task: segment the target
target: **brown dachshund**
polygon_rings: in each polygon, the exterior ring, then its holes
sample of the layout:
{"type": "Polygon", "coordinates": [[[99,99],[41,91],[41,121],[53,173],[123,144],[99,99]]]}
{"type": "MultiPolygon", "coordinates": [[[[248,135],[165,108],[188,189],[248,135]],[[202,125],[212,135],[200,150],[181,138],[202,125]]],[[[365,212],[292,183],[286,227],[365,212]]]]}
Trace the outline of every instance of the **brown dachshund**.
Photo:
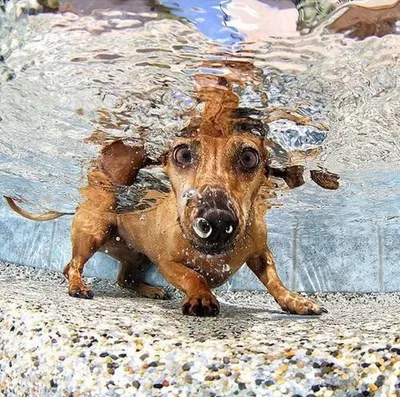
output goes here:
{"type": "MultiPolygon", "coordinates": [[[[206,106],[201,119],[197,118],[173,143],[164,156],[164,168],[171,185],[171,192],[157,195],[155,203],[145,210],[118,211],[118,196],[115,191],[116,185],[132,185],[140,168],[146,166],[146,153],[142,147],[132,146],[121,140],[111,143],[103,149],[97,165],[88,175],[88,186],[81,190],[85,201],[77,207],[72,226],[72,259],[63,271],[69,282],[69,295],[82,298],[92,298],[93,294],[82,278],[83,266],[96,251],[106,252],[122,263],[117,282],[122,286],[132,288],[144,296],[163,299],[166,295],[162,288],[148,285],[141,280],[145,257],[149,258],[168,282],[186,294],[182,307],[183,315],[212,316],[219,313],[219,304],[211,289],[225,283],[245,262],[265,286],[283,310],[298,314],[320,314],[324,309],[314,302],[288,290],[279,279],[272,254],[268,247],[265,214],[268,205],[266,200],[273,186],[269,177],[275,173],[294,187],[302,184],[302,169],[295,168],[294,172],[270,170],[263,126],[238,107],[238,97],[230,90],[211,86],[200,89],[199,96],[206,106]]],[[[32,215],[20,209],[12,199],[7,199],[10,206],[20,214],[30,219],[43,220],[53,219],[64,214],[55,212],[42,215],[32,215]]]]}

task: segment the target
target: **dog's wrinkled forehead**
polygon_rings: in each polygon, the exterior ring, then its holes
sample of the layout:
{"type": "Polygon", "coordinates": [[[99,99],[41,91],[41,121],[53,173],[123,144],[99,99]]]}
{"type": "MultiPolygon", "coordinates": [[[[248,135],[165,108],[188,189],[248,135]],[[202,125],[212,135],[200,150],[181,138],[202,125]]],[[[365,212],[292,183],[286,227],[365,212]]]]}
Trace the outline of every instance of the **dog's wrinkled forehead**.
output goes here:
{"type": "MultiPolygon", "coordinates": [[[[220,132],[221,135],[233,133],[248,133],[252,134],[256,137],[263,139],[267,137],[269,129],[267,124],[263,122],[263,114],[260,110],[249,108],[236,108],[226,116],[228,121],[227,125],[229,126],[226,131],[220,132]]],[[[202,128],[203,120],[201,116],[194,116],[192,119],[190,124],[178,133],[178,137],[194,137],[200,135],[219,135],[213,128],[210,134],[210,128],[202,128]]]]}

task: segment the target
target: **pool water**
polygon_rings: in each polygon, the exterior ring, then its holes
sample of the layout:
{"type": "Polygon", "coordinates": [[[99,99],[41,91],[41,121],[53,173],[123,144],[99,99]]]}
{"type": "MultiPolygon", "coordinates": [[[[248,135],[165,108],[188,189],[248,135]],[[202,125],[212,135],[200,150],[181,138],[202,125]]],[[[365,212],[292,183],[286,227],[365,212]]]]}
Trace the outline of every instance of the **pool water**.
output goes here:
{"type": "MultiPolygon", "coordinates": [[[[322,167],[341,175],[341,185],[338,191],[324,191],[307,179],[306,184],[295,190],[277,190],[276,206],[269,214],[272,240],[290,241],[293,268],[304,262],[313,264],[305,275],[311,289],[326,289],[330,273],[346,278],[348,269],[372,267],[366,289],[395,289],[393,271],[400,249],[397,243],[400,209],[400,38],[396,24],[389,34],[358,39],[343,33],[328,33],[326,27],[338,16],[333,16],[307,35],[301,35],[296,30],[297,10],[291,1],[224,0],[206,0],[200,3],[192,0],[70,1],[64,12],[16,15],[16,1],[10,0],[6,6],[7,12],[0,12],[0,193],[26,200],[27,207],[37,211],[48,209],[72,211],[79,201],[79,188],[84,185],[87,167],[99,151],[100,143],[120,137],[140,138],[141,131],[146,130],[148,150],[154,158],[160,155],[160,149],[187,124],[187,112],[197,106],[193,76],[197,73],[228,74],[226,69],[205,69],[204,64],[211,60],[230,60],[251,63],[261,78],[256,86],[248,81],[245,86],[235,88],[242,106],[264,109],[268,97],[268,105],[293,108],[313,119],[314,125],[323,124],[327,129],[297,125],[287,119],[270,123],[270,137],[276,148],[272,153],[277,164],[300,160],[309,169],[322,167]],[[294,259],[297,247],[303,247],[294,259]],[[383,271],[383,262],[387,263],[387,271],[383,271]]],[[[292,285],[296,286],[296,275],[288,276],[292,285]]],[[[355,281],[364,270],[352,272],[355,281]]]]}

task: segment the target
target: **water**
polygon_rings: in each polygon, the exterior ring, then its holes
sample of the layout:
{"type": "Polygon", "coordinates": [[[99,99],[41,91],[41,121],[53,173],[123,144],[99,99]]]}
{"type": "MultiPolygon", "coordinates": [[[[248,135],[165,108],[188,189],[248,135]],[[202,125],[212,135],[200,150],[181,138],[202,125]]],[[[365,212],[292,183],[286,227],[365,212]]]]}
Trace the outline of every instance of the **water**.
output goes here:
{"type": "MultiPolygon", "coordinates": [[[[282,38],[277,30],[274,35],[255,17],[251,21],[250,5],[266,10],[273,2],[243,1],[206,1],[196,8],[193,1],[164,1],[156,6],[152,1],[110,2],[110,9],[102,9],[103,2],[70,2],[79,13],[47,14],[16,17],[12,11],[0,14],[0,51],[5,61],[0,63],[0,188],[2,194],[25,199],[36,211],[46,209],[72,211],[80,199],[78,188],[85,184],[86,169],[99,150],[99,144],[119,136],[140,140],[145,133],[149,152],[156,159],[161,150],[188,122],[187,112],[197,107],[193,77],[197,71],[226,74],[227,69],[206,69],[203,62],[220,59],[252,63],[258,72],[259,80],[236,88],[242,105],[265,110],[267,97],[268,105],[289,107],[313,118],[314,124],[326,125],[326,130],[308,126],[296,126],[293,122],[282,120],[270,123],[270,136],[275,145],[274,164],[305,163],[308,168],[324,167],[341,175],[341,188],[335,192],[322,190],[308,179],[305,185],[293,191],[278,190],[276,213],[283,211],[295,221],[302,218],[317,226],[320,218],[322,233],[326,226],[394,220],[400,215],[400,70],[399,59],[400,35],[394,34],[357,40],[340,33],[326,34],[322,25],[309,35],[301,36],[293,30],[286,29],[282,38]]],[[[296,13],[292,8],[286,17],[289,25],[296,13]]]]}

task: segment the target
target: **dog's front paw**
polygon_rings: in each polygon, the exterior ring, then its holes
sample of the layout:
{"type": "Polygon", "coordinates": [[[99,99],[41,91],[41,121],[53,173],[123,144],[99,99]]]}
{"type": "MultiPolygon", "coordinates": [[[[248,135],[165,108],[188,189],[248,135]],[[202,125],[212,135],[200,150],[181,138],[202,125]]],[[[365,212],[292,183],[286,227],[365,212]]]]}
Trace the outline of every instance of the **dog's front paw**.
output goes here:
{"type": "Polygon", "coordinates": [[[142,296],[147,298],[164,300],[169,299],[169,297],[168,293],[164,288],[155,286],[148,285],[144,283],[138,283],[140,284],[130,286],[126,286],[126,288],[131,288],[142,296]]]}
{"type": "Polygon", "coordinates": [[[93,299],[94,295],[91,289],[85,285],[72,285],[70,284],[68,291],[69,295],[73,297],[81,298],[86,299],[93,299]]]}
{"type": "Polygon", "coordinates": [[[325,308],[320,306],[315,302],[313,300],[305,298],[298,294],[293,292],[290,292],[281,298],[276,300],[283,310],[290,312],[291,314],[308,315],[319,315],[323,312],[328,312],[325,308]]]}
{"type": "Polygon", "coordinates": [[[212,293],[201,295],[195,295],[189,296],[183,301],[182,308],[182,312],[184,315],[197,316],[204,316],[202,317],[211,316],[215,316],[219,314],[219,304],[216,298],[212,293]]]}

